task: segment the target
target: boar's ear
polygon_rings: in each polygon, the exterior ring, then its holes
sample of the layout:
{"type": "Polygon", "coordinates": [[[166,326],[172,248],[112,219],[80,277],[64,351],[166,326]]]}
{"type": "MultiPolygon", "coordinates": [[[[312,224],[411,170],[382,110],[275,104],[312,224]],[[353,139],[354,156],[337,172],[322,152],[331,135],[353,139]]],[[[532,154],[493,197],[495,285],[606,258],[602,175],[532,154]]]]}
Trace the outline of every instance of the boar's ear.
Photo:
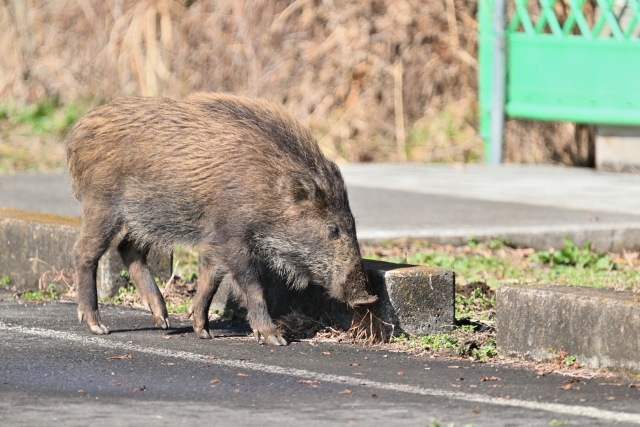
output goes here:
{"type": "Polygon", "coordinates": [[[291,183],[291,193],[295,201],[299,202],[308,201],[312,203],[316,203],[317,194],[317,190],[316,185],[314,181],[308,177],[302,175],[298,175],[293,177],[291,183]]]}

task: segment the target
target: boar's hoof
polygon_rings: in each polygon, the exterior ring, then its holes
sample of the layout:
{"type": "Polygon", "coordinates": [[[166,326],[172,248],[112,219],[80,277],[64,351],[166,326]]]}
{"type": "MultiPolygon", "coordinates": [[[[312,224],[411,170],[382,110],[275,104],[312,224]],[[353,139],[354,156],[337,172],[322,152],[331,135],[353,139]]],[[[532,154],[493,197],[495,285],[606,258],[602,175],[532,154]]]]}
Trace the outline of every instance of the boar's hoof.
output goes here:
{"type": "Polygon", "coordinates": [[[357,308],[367,306],[373,304],[378,301],[378,297],[374,295],[373,296],[369,296],[351,301],[350,300],[350,304],[353,308],[357,308]]]}
{"type": "Polygon", "coordinates": [[[170,327],[169,319],[159,316],[154,316],[154,326],[159,327],[163,329],[169,329],[170,327]]]}
{"type": "Polygon", "coordinates": [[[212,339],[213,337],[208,329],[209,328],[202,328],[202,329],[194,327],[194,331],[199,338],[202,339],[212,339]]]}
{"type": "Polygon", "coordinates": [[[277,346],[283,345],[284,346],[288,345],[287,341],[283,338],[280,336],[278,336],[271,335],[266,337],[264,341],[266,345],[277,346]]]}
{"type": "Polygon", "coordinates": [[[109,334],[109,330],[103,325],[101,324],[99,325],[88,325],[89,330],[92,334],[96,335],[100,335],[109,334]]]}
{"type": "Polygon", "coordinates": [[[262,335],[257,329],[254,329],[254,336],[257,343],[260,343],[261,336],[264,336],[264,342],[266,345],[279,346],[285,346],[289,344],[281,335],[277,334],[262,335]]]}

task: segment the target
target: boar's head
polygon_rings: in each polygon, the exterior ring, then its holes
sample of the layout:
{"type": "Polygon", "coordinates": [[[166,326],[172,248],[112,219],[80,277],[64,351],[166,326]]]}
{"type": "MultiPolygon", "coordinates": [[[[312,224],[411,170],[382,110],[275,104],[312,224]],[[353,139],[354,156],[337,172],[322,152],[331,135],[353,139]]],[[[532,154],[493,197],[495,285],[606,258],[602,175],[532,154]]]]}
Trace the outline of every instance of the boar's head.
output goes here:
{"type": "Polygon", "coordinates": [[[325,168],[318,174],[296,172],[283,174],[278,180],[276,200],[272,200],[274,218],[270,222],[270,230],[263,230],[258,245],[263,259],[288,282],[292,288],[303,289],[310,283],[321,285],[327,290],[330,296],[353,307],[363,306],[375,303],[378,298],[368,292],[369,284],[362,260],[356,234],[356,225],[349,206],[346,188],[338,167],[331,162],[327,162],[325,168]]]}

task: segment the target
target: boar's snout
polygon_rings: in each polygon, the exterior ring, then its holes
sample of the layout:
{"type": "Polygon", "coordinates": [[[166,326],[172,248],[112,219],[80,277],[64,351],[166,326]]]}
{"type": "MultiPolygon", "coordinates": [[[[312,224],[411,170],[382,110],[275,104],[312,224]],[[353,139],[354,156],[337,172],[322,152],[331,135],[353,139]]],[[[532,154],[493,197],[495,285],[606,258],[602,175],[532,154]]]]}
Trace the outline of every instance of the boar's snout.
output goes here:
{"type": "Polygon", "coordinates": [[[366,306],[371,305],[378,301],[378,297],[374,295],[368,295],[370,296],[349,301],[349,305],[354,308],[358,308],[366,306]]]}
{"type": "Polygon", "coordinates": [[[360,260],[347,276],[344,286],[343,294],[344,296],[343,301],[347,303],[350,307],[355,308],[371,305],[378,301],[378,297],[369,293],[367,289],[369,284],[368,278],[361,260],[360,260]]]}

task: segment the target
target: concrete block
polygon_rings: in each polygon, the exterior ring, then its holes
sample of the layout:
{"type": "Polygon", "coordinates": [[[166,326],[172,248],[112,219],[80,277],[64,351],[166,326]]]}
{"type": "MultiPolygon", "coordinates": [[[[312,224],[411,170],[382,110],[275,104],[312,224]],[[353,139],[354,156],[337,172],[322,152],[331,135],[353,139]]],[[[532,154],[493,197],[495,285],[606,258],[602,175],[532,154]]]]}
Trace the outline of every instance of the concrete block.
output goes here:
{"type": "Polygon", "coordinates": [[[640,172],[640,127],[618,126],[597,126],[596,133],[595,150],[596,168],[600,170],[622,172],[640,172]]]}
{"type": "Polygon", "coordinates": [[[0,209],[0,276],[9,276],[12,284],[19,291],[38,290],[38,281],[42,274],[53,266],[59,270],[71,268],[73,264],[72,257],[72,249],[78,237],[81,222],[78,218],[39,214],[9,209],[0,209]]]}
{"type": "MultiPolygon", "coordinates": [[[[81,222],[78,218],[27,212],[10,209],[0,209],[0,277],[8,275],[17,291],[38,290],[38,281],[44,272],[54,267],[59,270],[73,268],[73,247],[79,235],[81,222]]],[[[97,276],[99,298],[115,295],[119,287],[127,283],[121,272],[125,268],[116,250],[119,239],[115,239],[109,250],[100,260],[97,276]]],[[[151,274],[165,281],[170,277],[172,259],[170,254],[163,254],[157,251],[152,251],[148,258],[151,274]]]]}
{"type": "Polygon", "coordinates": [[[632,293],[582,287],[538,286],[503,286],[498,288],[496,297],[497,325],[497,343],[499,351],[506,355],[523,357],[539,361],[547,360],[550,356],[549,350],[561,350],[575,357],[579,364],[594,368],[619,368],[640,371],[640,307],[639,296],[632,293]]]}
{"type": "MultiPolygon", "coordinates": [[[[391,324],[396,335],[403,332],[416,335],[452,331],[455,321],[454,303],[455,299],[455,276],[453,271],[437,268],[396,264],[379,261],[365,260],[364,264],[374,293],[381,299],[370,308],[373,314],[386,323],[391,324]]],[[[265,296],[271,317],[276,318],[294,311],[312,317],[322,317],[343,329],[348,329],[351,325],[354,313],[347,305],[329,298],[323,288],[313,285],[302,291],[290,290],[282,280],[269,273],[265,273],[268,284],[265,288],[265,296]]],[[[242,313],[243,311],[231,298],[231,284],[224,280],[213,299],[212,308],[220,311],[229,310],[242,313]]]]}

